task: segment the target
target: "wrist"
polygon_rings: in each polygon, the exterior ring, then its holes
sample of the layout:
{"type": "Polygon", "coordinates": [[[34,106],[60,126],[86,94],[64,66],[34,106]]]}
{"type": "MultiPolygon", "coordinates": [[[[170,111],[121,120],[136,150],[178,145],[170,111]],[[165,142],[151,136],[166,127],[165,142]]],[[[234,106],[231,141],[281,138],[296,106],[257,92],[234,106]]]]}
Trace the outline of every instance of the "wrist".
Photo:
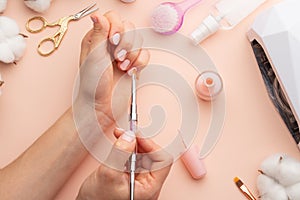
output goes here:
{"type": "Polygon", "coordinates": [[[99,127],[101,132],[106,133],[112,133],[113,129],[114,129],[115,123],[111,113],[108,108],[107,110],[105,105],[101,106],[102,110],[98,105],[93,106],[92,104],[87,101],[75,101],[72,106],[74,119],[76,128],[81,137],[94,138],[95,136],[96,138],[99,133],[99,127]]]}

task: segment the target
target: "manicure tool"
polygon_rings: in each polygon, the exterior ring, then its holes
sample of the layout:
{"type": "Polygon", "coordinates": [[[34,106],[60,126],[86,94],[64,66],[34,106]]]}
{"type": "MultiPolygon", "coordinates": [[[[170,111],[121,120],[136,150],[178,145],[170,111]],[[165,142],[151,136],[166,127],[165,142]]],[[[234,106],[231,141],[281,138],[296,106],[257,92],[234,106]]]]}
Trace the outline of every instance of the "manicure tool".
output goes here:
{"type": "Polygon", "coordinates": [[[61,27],[59,29],[53,36],[45,38],[46,39],[41,40],[38,46],[38,53],[43,56],[47,56],[53,53],[59,46],[68,28],[68,25],[70,21],[76,21],[98,10],[100,8],[92,8],[97,4],[95,3],[85,8],[79,12],[75,14],[65,17],[63,17],[54,22],[50,23],[44,18],[41,16],[36,16],[29,19],[26,24],[26,29],[31,33],[36,33],[40,32],[46,28],[47,27],[53,27],[57,26],[61,27]],[[40,48],[44,45],[46,46],[47,41],[48,42],[52,43],[53,47],[48,51],[44,51],[40,48]],[[37,27],[37,28],[33,27],[32,23],[36,23],[40,21],[42,25],[37,27]]]}
{"type": "MultiPolygon", "coordinates": [[[[137,129],[137,124],[138,118],[137,111],[136,92],[136,71],[137,70],[133,69],[134,70],[131,76],[132,80],[131,85],[131,96],[130,115],[130,130],[134,132],[136,135],[137,129]]],[[[134,187],[136,164],[137,149],[137,145],[136,144],[135,151],[131,154],[130,161],[130,200],[134,200],[134,187]]]]}

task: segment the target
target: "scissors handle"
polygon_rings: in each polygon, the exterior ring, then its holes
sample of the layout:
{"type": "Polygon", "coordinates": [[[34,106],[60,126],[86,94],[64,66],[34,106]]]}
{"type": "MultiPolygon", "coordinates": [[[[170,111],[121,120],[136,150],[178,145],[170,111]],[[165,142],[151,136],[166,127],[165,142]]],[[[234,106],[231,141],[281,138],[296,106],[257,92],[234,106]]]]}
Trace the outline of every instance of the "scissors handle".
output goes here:
{"type": "Polygon", "coordinates": [[[27,21],[26,26],[26,30],[30,32],[31,33],[37,33],[41,31],[47,27],[48,26],[54,26],[50,24],[46,21],[46,19],[40,16],[36,16],[31,18],[27,21]]]}
{"type": "Polygon", "coordinates": [[[46,38],[42,40],[41,41],[38,46],[37,50],[40,55],[44,56],[48,56],[54,52],[58,47],[57,43],[54,37],[49,37],[47,38],[46,38]]]}

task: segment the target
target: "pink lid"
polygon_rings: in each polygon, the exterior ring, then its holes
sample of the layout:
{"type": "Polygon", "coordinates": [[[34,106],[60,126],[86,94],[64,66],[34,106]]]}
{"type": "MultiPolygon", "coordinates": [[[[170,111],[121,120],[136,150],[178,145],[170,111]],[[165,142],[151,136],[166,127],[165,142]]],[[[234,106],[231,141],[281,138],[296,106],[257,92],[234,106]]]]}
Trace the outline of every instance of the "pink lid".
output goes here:
{"type": "Polygon", "coordinates": [[[221,78],[219,74],[215,72],[211,71],[205,71],[198,76],[195,82],[195,87],[197,95],[200,98],[207,101],[214,100],[222,90],[223,88],[223,83],[221,78]]]}
{"type": "Polygon", "coordinates": [[[200,179],[205,176],[207,172],[204,164],[203,160],[199,158],[199,150],[198,146],[193,145],[182,155],[181,159],[187,169],[191,175],[194,179],[200,179]]]}

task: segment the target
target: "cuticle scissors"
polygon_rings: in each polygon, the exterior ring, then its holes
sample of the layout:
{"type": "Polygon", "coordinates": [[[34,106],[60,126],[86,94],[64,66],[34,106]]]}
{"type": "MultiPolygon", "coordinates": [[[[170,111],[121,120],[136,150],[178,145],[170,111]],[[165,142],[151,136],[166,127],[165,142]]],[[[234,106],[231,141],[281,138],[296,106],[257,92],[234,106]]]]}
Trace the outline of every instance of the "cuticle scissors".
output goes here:
{"type": "Polygon", "coordinates": [[[59,29],[53,36],[45,38],[46,39],[41,40],[39,44],[37,49],[39,54],[43,56],[47,56],[53,53],[59,46],[68,28],[68,23],[71,21],[76,21],[98,10],[100,8],[93,8],[96,4],[97,3],[93,3],[93,4],[87,7],[75,14],[69,16],[63,17],[54,22],[50,23],[43,17],[41,16],[36,16],[29,19],[26,24],[26,30],[30,32],[31,33],[36,33],[40,32],[46,28],[47,27],[53,27],[57,26],[61,27],[59,29]],[[53,44],[53,48],[48,51],[43,51],[41,47],[42,47],[44,43],[44,46],[46,42],[50,42],[53,44]],[[42,25],[36,28],[32,28],[32,24],[31,26],[30,24],[35,21],[39,21],[42,22],[42,25]]]}

